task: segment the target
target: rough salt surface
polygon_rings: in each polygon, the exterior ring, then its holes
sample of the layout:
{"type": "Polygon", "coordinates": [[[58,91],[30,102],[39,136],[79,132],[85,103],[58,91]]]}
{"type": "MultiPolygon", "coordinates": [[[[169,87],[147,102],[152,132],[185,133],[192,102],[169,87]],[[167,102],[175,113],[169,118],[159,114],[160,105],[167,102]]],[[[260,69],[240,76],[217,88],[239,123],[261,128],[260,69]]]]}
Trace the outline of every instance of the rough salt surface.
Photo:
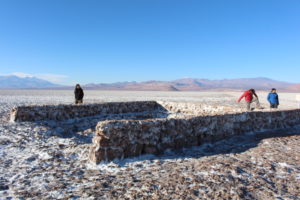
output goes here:
{"type": "MultiPolygon", "coordinates": [[[[39,91],[28,96],[23,93],[11,94],[16,91],[1,91],[0,108],[3,120],[0,124],[0,198],[51,199],[138,199],[230,199],[299,199],[300,193],[300,128],[274,132],[239,136],[212,144],[208,143],[201,146],[177,151],[166,151],[162,156],[146,155],[141,157],[122,160],[97,165],[87,162],[87,156],[94,130],[92,128],[93,120],[77,119],[81,126],[74,127],[66,122],[59,124],[53,122],[41,123],[20,123],[10,124],[5,122],[8,110],[15,105],[66,103],[72,103],[72,90],[69,95],[61,96],[60,92],[48,92],[49,96],[39,91]]],[[[92,101],[116,100],[170,100],[174,98],[197,102],[197,98],[204,102],[229,104],[235,100],[236,95],[229,93],[225,101],[219,93],[212,94],[213,98],[195,93],[181,93],[179,97],[172,97],[172,93],[152,94],[148,93],[142,98],[140,93],[124,93],[123,99],[111,92],[110,96],[93,96],[94,100],[86,99],[92,101]]]]}

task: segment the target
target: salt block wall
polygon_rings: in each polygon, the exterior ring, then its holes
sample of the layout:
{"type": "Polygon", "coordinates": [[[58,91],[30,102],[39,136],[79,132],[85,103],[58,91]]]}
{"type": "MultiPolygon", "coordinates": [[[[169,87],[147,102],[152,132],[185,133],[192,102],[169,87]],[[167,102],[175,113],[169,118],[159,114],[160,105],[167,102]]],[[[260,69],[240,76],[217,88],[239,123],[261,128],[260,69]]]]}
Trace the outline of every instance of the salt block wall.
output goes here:
{"type": "Polygon", "coordinates": [[[188,115],[203,116],[220,114],[224,114],[242,112],[242,109],[229,107],[228,106],[212,105],[203,104],[191,103],[184,103],[172,102],[158,101],[158,105],[159,104],[167,110],[172,113],[182,113],[188,115]]]}
{"type": "Polygon", "coordinates": [[[267,130],[272,130],[291,127],[300,124],[300,110],[292,110],[288,111],[266,112],[253,112],[234,114],[219,115],[213,116],[204,116],[188,117],[172,119],[159,119],[137,120],[118,120],[99,122],[96,128],[96,134],[93,140],[93,144],[90,150],[90,160],[96,163],[103,161],[108,161],[117,158],[121,158],[140,155],[149,153],[154,154],[158,154],[169,148],[174,149],[199,145],[205,142],[210,142],[215,141],[243,133],[267,130]]]}
{"type": "Polygon", "coordinates": [[[273,112],[254,112],[242,113],[242,110],[221,106],[215,106],[199,104],[149,101],[140,101],[136,102],[119,102],[95,104],[47,106],[23,106],[14,108],[11,112],[11,121],[26,121],[63,120],[100,115],[102,120],[109,115],[114,114],[140,114],[136,116],[144,116],[144,114],[155,113],[154,115],[148,115],[150,119],[128,120],[112,120],[102,121],[97,124],[96,132],[90,152],[90,160],[97,163],[104,160],[105,161],[149,153],[154,154],[158,154],[169,148],[174,149],[193,146],[208,142],[219,140],[231,136],[249,132],[285,128],[300,124],[300,110],[281,111],[273,112]],[[167,118],[151,118],[156,116],[165,117],[167,118]],[[163,113],[163,115],[155,115],[158,113],[163,113]]]}
{"type": "Polygon", "coordinates": [[[123,113],[135,113],[161,111],[165,110],[157,102],[153,101],[137,101],[135,102],[115,102],[96,104],[71,105],[56,105],[34,106],[22,106],[12,109],[10,116],[10,122],[19,121],[32,121],[55,120],[66,120],[74,118],[84,117],[98,115],[116,114],[123,113]]]}
{"type": "Polygon", "coordinates": [[[186,115],[193,115],[197,116],[204,115],[212,115],[230,113],[241,112],[240,110],[234,109],[230,107],[218,106],[214,106],[202,104],[182,103],[169,102],[141,101],[134,102],[115,102],[95,104],[71,105],[56,105],[34,106],[20,106],[12,109],[10,116],[10,122],[21,121],[33,121],[56,120],[60,121],[69,119],[100,115],[116,114],[133,113],[154,112],[159,113],[180,113],[186,115]]]}

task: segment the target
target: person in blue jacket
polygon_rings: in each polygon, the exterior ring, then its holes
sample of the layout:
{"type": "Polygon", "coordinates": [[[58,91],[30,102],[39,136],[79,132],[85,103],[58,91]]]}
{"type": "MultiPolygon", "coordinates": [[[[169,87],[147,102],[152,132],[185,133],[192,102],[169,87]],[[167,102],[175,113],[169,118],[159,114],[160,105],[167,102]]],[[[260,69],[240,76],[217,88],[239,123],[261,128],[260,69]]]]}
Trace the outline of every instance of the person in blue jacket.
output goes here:
{"type": "Polygon", "coordinates": [[[268,96],[267,100],[268,100],[270,104],[270,108],[277,109],[279,105],[279,97],[277,93],[277,90],[274,88],[272,88],[272,89],[268,96]]]}

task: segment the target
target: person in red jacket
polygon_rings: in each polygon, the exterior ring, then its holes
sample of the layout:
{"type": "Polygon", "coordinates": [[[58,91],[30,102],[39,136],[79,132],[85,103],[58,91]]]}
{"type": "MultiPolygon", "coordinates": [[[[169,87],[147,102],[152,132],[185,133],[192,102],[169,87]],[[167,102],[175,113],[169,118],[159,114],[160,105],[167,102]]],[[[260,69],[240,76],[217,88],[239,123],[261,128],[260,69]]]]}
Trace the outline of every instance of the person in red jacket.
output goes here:
{"type": "Polygon", "coordinates": [[[256,103],[256,108],[261,108],[260,105],[257,94],[256,94],[254,89],[250,89],[250,90],[245,91],[241,97],[239,98],[237,102],[240,102],[244,97],[246,102],[246,107],[248,111],[252,110],[250,109],[251,103],[256,103]]]}

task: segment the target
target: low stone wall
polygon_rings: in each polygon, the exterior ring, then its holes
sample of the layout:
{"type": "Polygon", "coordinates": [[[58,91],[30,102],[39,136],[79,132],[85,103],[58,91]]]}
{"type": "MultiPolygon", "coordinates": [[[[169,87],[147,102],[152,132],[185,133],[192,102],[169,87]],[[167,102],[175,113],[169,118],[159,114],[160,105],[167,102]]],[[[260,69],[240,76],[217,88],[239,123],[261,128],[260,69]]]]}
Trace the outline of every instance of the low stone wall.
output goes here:
{"type": "Polygon", "coordinates": [[[265,112],[253,112],[234,114],[230,114],[211,116],[193,116],[181,118],[167,119],[130,120],[117,120],[98,122],[96,129],[96,134],[93,140],[93,144],[90,151],[90,160],[96,163],[103,161],[108,161],[117,158],[121,158],[140,155],[149,153],[154,154],[158,154],[169,148],[176,149],[198,145],[206,142],[210,142],[226,138],[234,135],[265,130],[273,130],[290,127],[300,124],[300,110],[291,110],[289,111],[265,112]]]}
{"type": "Polygon", "coordinates": [[[200,104],[194,103],[185,103],[179,102],[181,103],[176,102],[172,102],[158,101],[158,105],[159,104],[167,110],[172,113],[181,113],[187,115],[201,116],[216,115],[225,114],[238,113],[243,111],[242,109],[225,106],[215,105],[200,104]]]}
{"type": "MultiPolygon", "coordinates": [[[[240,110],[234,109],[230,107],[216,106],[201,104],[185,103],[156,101],[137,101],[135,102],[113,102],[94,104],[72,105],[50,105],[38,106],[34,105],[30,106],[22,106],[16,107],[11,110],[10,117],[11,122],[19,121],[17,122],[26,121],[37,121],[54,120],[61,121],[70,119],[75,118],[79,118],[100,115],[122,114],[127,113],[141,113],[146,112],[172,114],[190,115],[197,116],[203,116],[220,114],[241,112],[240,110]]],[[[171,117],[177,117],[173,115],[172,115],[171,117]]]]}
{"type": "Polygon", "coordinates": [[[85,117],[99,115],[117,114],[132,113],[151,112],[164,111],[164,108],[160,106],[157,102],[153,101],[138,101],[134,102],[115,102],[95,104],[71,105],[56,105],[34,106],[22,106],[13,108],[10,114],[10,122],[21,121],[33,121],[56,120],[60,121],[75,118],[85,117]]]}
{"type": "MultiPolygon", "coordinates": [[[[97,163],[101,161],[106,161],[149,153],[154,154],[158,154],[167,149],[178,149],[184,147],[196,146],[205,142],[210,142],[226,138],[231,136],[249,132],[253,132],[265,130],[273,130],[290,127],[300,124],[300,110],[291,110],[271,112],[249,112],[243,113],[243,110],[224,106],[218,106],[199,104],[167,102],[143,101],[135,102],[117,102],[94,104],[72,105],[23,106],[14,108],[11,112],[11,121],[34,121],[55,120],[62,121],[74,118],[82,118],[82,124],[76,122],[75,127],[85,124],[86,121],[90,121],[94,129],[96,123],[96,129],[90,151],[90,160],[97,163]]],[[[68,127],[73,125],[68,122],[68,127]]]]}

